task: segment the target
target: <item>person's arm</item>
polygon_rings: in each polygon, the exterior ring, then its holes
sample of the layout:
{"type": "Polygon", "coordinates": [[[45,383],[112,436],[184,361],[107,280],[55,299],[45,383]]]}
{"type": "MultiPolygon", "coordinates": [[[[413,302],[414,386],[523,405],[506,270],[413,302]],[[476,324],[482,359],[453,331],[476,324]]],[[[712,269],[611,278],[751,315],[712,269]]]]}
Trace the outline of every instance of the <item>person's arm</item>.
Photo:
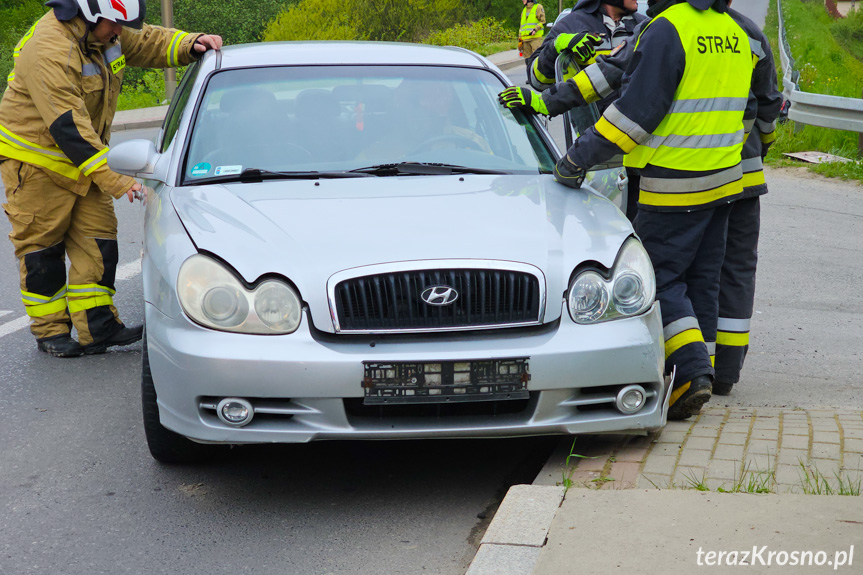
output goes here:
{"type": "Polygon", "coordinates": [[[221,38],[217,36],[210,36],[203,34],[192,34],[179,30],[144,24],[143,29],[139,31],[124,27],[120,39],[127,65],[136,67],[157,68],[175,67],[186,65],[200,58],[206,49],[216,47],[210,39],[218,38],[217,47],[221,47],[221,38]],[[206,41],[210,45],[203,45],[206,41]]]}
{"type": "Polygon", "coordinates": [[[539,23],[535,30],[537,32],[543,28],[546,24],[546,16],[544,10],[544,8],[540,3],[537,7],[536,15],[539,23]]]}
{"type": "Polygon", "coordinates": [[[544,38],[542,45],[535,53],[530,64],[530,85],[538,91],[544,91],[555,83],[555,62],[558,55],[554,45],[556,37],[562,32],[575,32],[574,28],[578,23],[578,15],[570,13],[554,26],[544,38]]]}
{"type": "Polygon", "coordinates": [[[640,144],[644,144],[664,119],[671,107],[675,93],[685,71],[685,53],[676,29],[665,19],[660,17],[653,21],[641,36],[623,80],[624,90],[619,99],[607,108],[598,122],[574,142],[567,152],[566,157],[573,165],[585,170],[608,160],[618,154],[627,154],[640,144]]]}
{"type": "Polygon", "coordinates": [[[636,39],[631,37],[617,52],[607,55],[597,56],[595,63],[588,66],[574,77],[564,82],[557,83],[542,93],[542,97],[551,116],[561,114],[573,108],[587,105],[607,97],[620,88],[623,76],[632,58],[636,39]]]}
{"type": "Polygon", "coordinates": [[[752,83],[752,91],[758,103],[757,110],[756,123],[763,148],[762,155],[766,155],[766,151],[775,139],[776,119],[778,118],[782,103],[782,96],[778,89],[777,76],[772,50],[766,37],[762,33],[758,46],[753,41],[753,53],[757,52],[755,47],[760,47],[763,57],[759,56],[759,60],[754,69],[752,83]]]}
{"type": "Polygon", "coordinates": [[[30,40],[21,52],[16,67],[16,77],[23,81],[35,106],[58,147],[81,172],[83,176],[89,177],[104,192],[118,199],[131,190],[140,187],[133,178],[113,172],[107,166],[108,147],[103,143],[93,127],[93,121],[85,106],[82,84],[82,66],[76,42],[54,35],[47,34],[30,40]]]}

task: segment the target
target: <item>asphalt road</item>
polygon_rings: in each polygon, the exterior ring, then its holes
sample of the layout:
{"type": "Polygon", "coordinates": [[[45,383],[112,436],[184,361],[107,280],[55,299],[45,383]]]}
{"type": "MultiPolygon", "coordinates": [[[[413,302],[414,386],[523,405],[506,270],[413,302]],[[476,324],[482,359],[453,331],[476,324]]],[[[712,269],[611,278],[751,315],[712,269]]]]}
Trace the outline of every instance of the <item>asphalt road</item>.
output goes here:
{"type": "MultiPolygon", "coordinates": [[[[7,220],[0,220],[0,330],[0,507],[0,573],[88,573],[243,573],[276,574],[409,573],[462,574],[473,555],[479,537],[508,484],[530,482],[555,442],[547,439],[373,443],[334,443],[237,449],[211,465],[188,468],[164,467],[149,459],[141,428],[139,385],[140,345],[99,356],[60,361],[38,353],[23,323],[7,220]]],[[[752,348],[741,385],[728,400],[733,405],[863,407],[859,381],[863,302],[859,289],[863,266],[861,187],[815,178],[801,171],[767,171],[771,193],[764,198],[760,272],[752,348]]],[[[118,282],[117,304],[127,323],[143,321],[140,281],[134,265],[140,254],[140,206],[119,202],[121,268],[128,279],[118,282]]],[[[115,135],[114,144],[124,137],[151,137],[153,130],[115,135]]],[[[552,120],[551,129],[560,139],[560,120],[552,120]]]]}
{"type": "Polygon", "coordinates": [[[745,15],[754,21],[760,26],[764,26],[766,16],[768,8],[769,0],[735,0],[732,6],[734,9],[745,15]]]}
{"type": "MultiPolygon", "coordinates": [[[[319,443],[308,445],[236,449],[212,465],[200,467],[164,467],[151,459],[144,442],[140,405],[140,344],[105,355],[61,360],[39,353],[24,323],[7,219],[0,218],[0,432],[0,574],[208,574],[253,572],[257,574],[463,574],[496,507],[510,484],[531,482],[554,446],[553,439],[466,441],[319,443]]],[[[125,322],[132,324],[143,321],[142,293],[136,265],[141,249],[141,205],[116,202],[120,231],[120,268],[129,279],[118,282],[117,303],[125,322]]],[[[153,137],[155,129],[115,134],[113,144],[130,137],[153,137]]]]}

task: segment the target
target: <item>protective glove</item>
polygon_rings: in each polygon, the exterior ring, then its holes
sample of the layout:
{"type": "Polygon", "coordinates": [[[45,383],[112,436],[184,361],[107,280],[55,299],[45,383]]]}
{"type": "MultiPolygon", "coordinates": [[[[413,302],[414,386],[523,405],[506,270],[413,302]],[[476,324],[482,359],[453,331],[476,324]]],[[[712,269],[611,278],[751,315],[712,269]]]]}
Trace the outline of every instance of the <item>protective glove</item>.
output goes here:
{"type": "Polygon", "coordinates": [[[510,87],[498,94],[500,104],[507,108],[514,109],[519,109],[549,116],[549,112],[540,94],[524,88],[518,87],[510,87]]]}
{"type": "Polygon", "coordinates": [[[575,189],[579,189],[582,185],[585,179],[586,171],[573,163],[570,159],[568,155],[564,155],[556,164],[554,172],[555,179],[562,184],[575,189]]]}
{"type": "Polygon", "coordinates": [[[772,142],[768,143],[762,143],[761,148],[761,157],[762,161],[765,159],[768,154],[770,148],[772,144],[772,142]]]}
{"type": "Polygon", "coordinates": [[[581,65],[587,63],[595,54],[595,48],[602,43],[602,38],[597,35],[585,32],[578,33],[563,33],[558,35],[555,40],[554,45],[558,54],[568,51],[574,54],[581,65]]]}

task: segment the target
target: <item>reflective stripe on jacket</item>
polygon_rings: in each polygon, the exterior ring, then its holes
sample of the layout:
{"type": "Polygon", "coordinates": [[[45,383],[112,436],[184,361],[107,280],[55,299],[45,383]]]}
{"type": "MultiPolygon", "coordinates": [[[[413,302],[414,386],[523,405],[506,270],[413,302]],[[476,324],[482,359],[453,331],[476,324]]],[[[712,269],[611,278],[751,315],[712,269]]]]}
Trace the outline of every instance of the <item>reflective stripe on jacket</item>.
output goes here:
{"type": "Polygon", "coordinates": [[[125,65],[160,68],[189,63],[195,59],[191,49],[198,36],[170,29],[145,25],[141,31],[124,28],[116,44],[106,46],[95,41],[81,17],[61,23],[50,10],[26,33],[15,50],[15,62],[8,87],[0,102],[0,158],[10,158],[38,166],[58,185],[83,196],[94,182],[102,191],[119,198],[134,184],[134,179],[111,171],[107,166],[108,143],[125,65]]]}
{"type": "Polygon", "coordinates": [[[522,12],[519,33],[519,38],[526,40],[541,38],[544,34],[544,15],[541,22],[537,12],[543,8],[538,4],[534,4],[529,10],[526,5],[522,12]]]}

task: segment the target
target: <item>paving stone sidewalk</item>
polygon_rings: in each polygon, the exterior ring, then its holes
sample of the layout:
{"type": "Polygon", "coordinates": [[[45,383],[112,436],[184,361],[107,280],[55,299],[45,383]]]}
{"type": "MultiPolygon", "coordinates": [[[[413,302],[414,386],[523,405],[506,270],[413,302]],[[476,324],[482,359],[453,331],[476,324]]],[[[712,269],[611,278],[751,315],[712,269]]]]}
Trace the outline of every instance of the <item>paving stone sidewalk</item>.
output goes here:
{"type": "Polygon", "coordinates": [[[731,491],[768,491],[774,493],[804,493],[831,488],[837,491],[844,485],[859,488],[863,475],[863,412],[854,410],[816,409],[746,408],[706,408],[699,416],[683,422],[670,422],[661,433],[644,437],[580,436],[574,443],[569,463],[546,469],[536,482],[540,484],[561,484],[567,475],[573,487],[601,489],[666,488],[694,488],[731,491]]]}

